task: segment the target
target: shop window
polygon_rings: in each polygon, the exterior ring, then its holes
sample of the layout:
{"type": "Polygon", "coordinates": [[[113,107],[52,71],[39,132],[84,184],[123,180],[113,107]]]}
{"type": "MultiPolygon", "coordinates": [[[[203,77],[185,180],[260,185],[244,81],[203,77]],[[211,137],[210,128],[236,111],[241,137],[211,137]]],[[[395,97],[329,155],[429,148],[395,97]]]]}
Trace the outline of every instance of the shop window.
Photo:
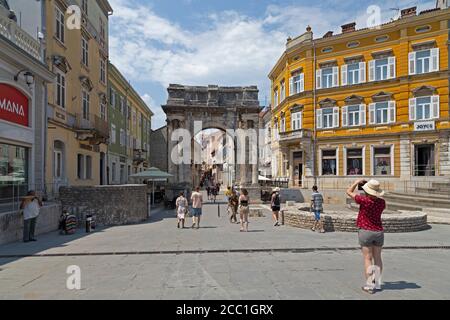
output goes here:
{"type": "Polygon", "coordinates": [[[322,175],[337,175],[337,150],[335,149],[333,150],[322,150],[322,175]]]}
{"type": "Polygon", "coordinates": [[[356,148],[354,149],[347,149],[347,158],[346,162],[347,166],[347,170],[346,174],[349,175],[363,175],[363,149],[361,148],[356,148]]]}
{"type": "Polygon", "coordinates": [[[373,161],[374,165],[374,170],[373,174],[376,175],[390,175],[392,174],[391,153],[391,148],[389,147],[376,147],[373,149],[374,157],[373,161]]]}

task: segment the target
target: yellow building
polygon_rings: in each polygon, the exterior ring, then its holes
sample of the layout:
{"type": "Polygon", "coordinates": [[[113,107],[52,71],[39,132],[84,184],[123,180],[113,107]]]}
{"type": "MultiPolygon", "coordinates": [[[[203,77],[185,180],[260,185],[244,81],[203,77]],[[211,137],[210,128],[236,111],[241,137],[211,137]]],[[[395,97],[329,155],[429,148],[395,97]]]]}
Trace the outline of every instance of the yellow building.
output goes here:
{"type": "Polygon", "coordinates": [[[77,13],[67,8],[75,2],[64,0],[49,0],[45,2],[46,26],[46,45],[47,65],[57,76],[56,84],[48,86],[48,134],[47,139],[46,182],[55,186],[64,185],[97,185],[106,183],[106,156],[109,131],[107,120],[107,72],[108,50],[108,18],[112,13],[112,9],[107,0],[74,0],[81,12],[81,28],[76,28],[77,13]]]}
{"type": "Polygon", "coordinates": [[[269,77],[272,82],[273,127],[274,177],[289,177],[290,185],[308,187],[317,182],[321,188],[340,189],[347,186],[351,179],[377,177],[387,190],[397,190],[450,177],[449,130],[449,61],[448,50],[450,9],[435,9],[417,13],[414,7],[402,11],[401,18],[375,28],[357,30],[354,23],[342,26],[342,34],[334,35],[330,31],[322,38],[314,38],[310,26],[306,33],[294,39],[288,39],[286,50],[271,71],[269,77]]]}

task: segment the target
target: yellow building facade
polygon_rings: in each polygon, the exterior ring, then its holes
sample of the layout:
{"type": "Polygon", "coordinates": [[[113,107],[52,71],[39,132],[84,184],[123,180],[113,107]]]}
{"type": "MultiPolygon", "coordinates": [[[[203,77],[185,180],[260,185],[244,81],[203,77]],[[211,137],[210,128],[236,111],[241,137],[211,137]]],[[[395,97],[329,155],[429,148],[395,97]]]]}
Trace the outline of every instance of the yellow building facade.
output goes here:
{"type": "Polygon", "coordinates": [[[450,9],[434,10],[417,13],[415,8],[402,10],[402,18],[375,28],[357,30],[354,23],[342,26],[342,34],[334,35],[330,32],[322,38],[314,39],[311,28],[304,34],[294,39],[288,39],[286,50],[272,70],[269,76],[272,82],[273,172],[274,177],[288,177],[291,186],[310,187],[316,183],[324,189],[340,189],[356,178],[377,178],[387,190],[405,190],[413,186],[450,178],[450,139],[448,51],[450,9]]]}
{"type": "Polygon", "coordinates": [[[50,70],[57,75],[56,84],[48,86],[48,122],[46,172],[46,183],[57,188],[61,185],[92,185],[107,184],[106,174],[107,162],[106,155],[109,136],[109,129],[107,119],[107,79],[108,49],[108,18],[112,13],[112,9],[107,0],[75,0],[76,4],[80,13],[80,28],[76,27],[77,12],[68,8],[75,2],[63,0],[49,0],[45,2],[46,24],[46,48],[47,64],[50,70]]]}

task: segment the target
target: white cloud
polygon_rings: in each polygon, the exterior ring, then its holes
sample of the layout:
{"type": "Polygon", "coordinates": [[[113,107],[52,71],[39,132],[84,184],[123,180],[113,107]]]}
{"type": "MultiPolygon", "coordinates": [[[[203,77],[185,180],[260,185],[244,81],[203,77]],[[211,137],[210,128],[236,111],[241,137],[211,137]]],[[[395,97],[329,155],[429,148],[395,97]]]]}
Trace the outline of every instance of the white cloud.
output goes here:
{"type": "MultiPolygon", "coordinates": [[[[267,75],[284,50],[287,36],[294,37],[304,32],[307,25],[311,25],[316,37],[320,37],[329,30],[340,32],[340,26],[345,23],[356,21],[359,28],[366,27],[367,15],[365,6],[357,12],[353,5],[336,0],[323,1],[309,6],[301,5],[283,6],[270,4],[262,17],[249,17],[234,11],[225,11],[206,14],[202,17],[207,28],[197,31],[189,30],[167,19],[157,15],[147,1],[145,7],[132,0],[110,0],[115,11],[111,21],[111,58],[115,65],[130,79],[147,83],[159,83],[164,89],[171,83],[194,85],[218,84],[223,85],[257,85],[260,90],[260,99],[270,98],[270,85],[267,75]]],[[[404,8],[413,5],[418,1],[412,0],[381,0],[376,2],[382,9],[382,22],[388,21],[396,13],[389,8],[394,7],[404,8]]],[[[149,100],[155,113],[155,122],[163,126],[164,115],[154,101],[149,100]]],[[[433,7],[433,3],[429,0],[419,5],[419,10],[433,7]]]]}

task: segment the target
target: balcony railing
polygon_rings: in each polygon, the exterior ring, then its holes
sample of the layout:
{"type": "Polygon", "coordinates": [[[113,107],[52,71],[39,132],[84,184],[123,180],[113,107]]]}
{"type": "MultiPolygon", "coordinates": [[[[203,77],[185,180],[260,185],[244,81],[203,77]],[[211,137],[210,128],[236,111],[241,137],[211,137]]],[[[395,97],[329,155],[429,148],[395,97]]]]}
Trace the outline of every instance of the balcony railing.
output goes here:
{"type": "Polygon", "coordinates": [[[38,60],[42,60],[40,43],[25,31],[26,30],[21,29],[17,23],[9,18],[9,12],[5,7],[0,6],[0,35],[4,37],[29,54],[38,60]]]}
{"type": "Polygon", "coordinates": [[[103,119],[96,115],[90,114],[76,114],[75,121],[75,129],[78,131],[95,133],[97,138],[101,138],[108,139],[110,134],[109,133],[109,127],[107,121],[103,119]]]}
{"type": "Polygon", "coordinates": [[[298,130],[286,132],[280,132],[279,137],[279,141],[282,142],[288,142],[290,141],[297,140],[310,137],[310,135],[309,131],[306,131],[302,129],[300,130],[298,130]]]}
{"type": "Polygon", "coordinates": [[[147,151],[142,149],[135,149],[133,153],[133,161],[136,163],[144,163],[146,160],[147,162],[147,151]]]}

